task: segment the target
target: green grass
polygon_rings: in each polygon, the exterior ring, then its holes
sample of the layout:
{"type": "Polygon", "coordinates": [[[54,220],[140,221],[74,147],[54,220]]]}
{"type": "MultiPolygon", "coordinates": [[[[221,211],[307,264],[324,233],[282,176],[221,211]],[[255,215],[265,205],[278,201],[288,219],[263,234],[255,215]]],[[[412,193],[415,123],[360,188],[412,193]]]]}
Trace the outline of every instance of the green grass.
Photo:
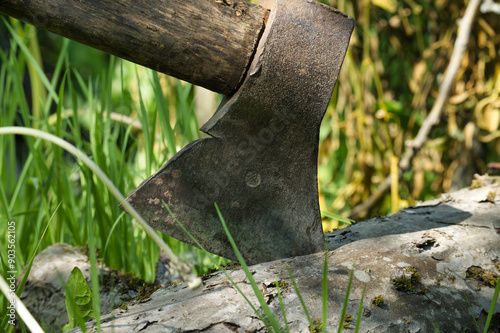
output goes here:
{"type": "MultiPolygon", "coordinates": [[[[111,58],[109,66],[95,77],[85,76],[71,66],[68,51],[71,42],[64,40],[50,78],[45,73],[40,62],[41,54],[32,54],[29,26],[16,22],[10,23],[2,17],[0,24],[6,26],[12,35],[9,52],[0,49],[0,127],[25,126],[53,134],[76,146],[102,169],[121,193],[128,194],[143,180],[156,170],[181,147],[200,136],[193,107],[193,87],[121,60],[111,58]],[[34,104],[39,108],[41,114],[36,114],[34,104]],[[31,89],[26,90],[26,83],[30,84],[31,89]],[[23,80],[29,73],[30,80],[23,80]],[[25,94],[31,90],[31,97],[25,94]]],[[[92,171],[67,152],[45,141],[29,136],[1,135],[0,140],[0,154],[5,157],[0,160],[0,239],[7,239],[7,222],[16,222],[16,253],[15,270],[19,275],[34,256],[48,246],[60,242],[88,248],[91,260],[96,262],[98,256],[109,266],[125,272],[130,272],[148,281],[153,281],[160,249],[144,230],[119,208],[119,203],[92,171]]],[[[162,234],[161,236],[175,252],[194,263],[197,273],[202,274],[212,267],[211,256],[162,234]]],[[[0,272],[7,272],[7,243],[0,242],[0,272]]],[[[3,319],[7,299],[0,295],[0,313],[3,319]]],[[[96,271],[92,271],[93,288],[97,286],[96,271]]],[[[216,258],[217,263],[227,263],[226,259],[216,258]]]]}

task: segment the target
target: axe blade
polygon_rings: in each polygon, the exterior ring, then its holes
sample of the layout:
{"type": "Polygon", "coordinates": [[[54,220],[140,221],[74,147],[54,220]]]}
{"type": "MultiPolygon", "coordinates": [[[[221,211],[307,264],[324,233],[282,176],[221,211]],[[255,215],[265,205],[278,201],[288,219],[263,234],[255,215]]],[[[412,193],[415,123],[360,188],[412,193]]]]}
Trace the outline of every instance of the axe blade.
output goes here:
{"type": "Polygon", "coordinates": [[[238,91],[223,102],[214,115],[201,129],[212,137],[192,142],[180,151],[158,171],[138,187],[127,199],[138,212],[156,229],[179,240],[194,245],[163,206],[162,201],[166,203],[180,221],[208,251],[235,261],[236,257],[219,220],[214,204],[218,204],[230,231],[247,263],[252,264],[283,258],[319,252],[325,249],[318,198],[317,162],[320,125],[333,91],[349,42],[354,25],[352,18],[332,8],[312,0],[276,0],[274,4],[267,24],[246,79],[238,91]]]}

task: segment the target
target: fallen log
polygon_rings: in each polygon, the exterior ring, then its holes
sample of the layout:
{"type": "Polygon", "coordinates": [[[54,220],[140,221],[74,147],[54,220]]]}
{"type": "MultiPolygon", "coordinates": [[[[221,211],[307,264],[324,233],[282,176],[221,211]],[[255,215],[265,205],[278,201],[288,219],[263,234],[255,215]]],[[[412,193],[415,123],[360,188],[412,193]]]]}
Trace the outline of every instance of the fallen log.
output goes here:
{"type": "MultiPolygon", "coordinates": [[[[474,319],[483,327],[500,273],[500,184],[494,178],[482,177],[473,189],[463,189],[403,210],[390,216],[379,217],[327,234],[328,290],[328,318],[325,324],[328,332],[336,330],[339,325],[354,327],[365,284],[366,288],[363,299],[360,332],[432,332],[437,329],[441,332],[475,332],[474,319]],[[348,319],[340,322],[341,312],[351,271],[353,278],[347,307],[348,319]]],[[[140,332],[264,332],[265,326],[220,270],[204,278],[203,287],[190,291],[185,284],[174,284],[158,290],[146,299],[115,310],[101,317],[101,328],[103,332],[121,331],[140,332]]],[[[322,318],[322,286],[324,253],[320,253],[254,265],[250,268],[269,306],[284,328],[284,323],[275,285],[278,281],[290,332],[310,332],[310,326],[287,272],[289,266],[312,319],[322,318]]],[[[258,309],[258,303],[242,268],[228,269],[229,275],[258,309]]],[[[500,304],[497,303],[489,332],[500,331],[500,304]]],[[[91,327],[96,324],[91,322],[87,325],[91,327]]]]}

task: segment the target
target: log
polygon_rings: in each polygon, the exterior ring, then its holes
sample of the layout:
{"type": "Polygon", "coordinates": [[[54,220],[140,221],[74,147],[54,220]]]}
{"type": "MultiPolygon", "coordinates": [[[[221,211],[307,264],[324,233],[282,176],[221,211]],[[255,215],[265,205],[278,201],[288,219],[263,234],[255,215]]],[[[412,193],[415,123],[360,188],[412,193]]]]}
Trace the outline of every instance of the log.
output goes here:
{"type": "MultiPolygon", "coordinates": [[[[340,318],[350,273],[354,273],[346,312],[352,315],[351,330],[355,324],[363,290],[366,285],[362,309],[360,332],[434,332],[436,327],[441,332],[475,332],[472,312],[482,329],[494,294],[493,282],[500,274],[500,181],[486,177],[473,189],[465,189],[445,195],[438,199],[410,207],[390,216],[379,217],[327,234],[328,248],[327,256],[328,272],[328,319],[325,324],[328,332],[336,331],[338,326],[346,324],[340,318]],[[418,275],[411,284],[411,278],[415,271],[418,275]]],[[[101,332],[111,332],[118,330],[136,332],[264,332],[265,326],[220,270],[204,278],[203,286],[195,290],[188,289],[186,283],[174,284],[156,291],[149,298],[133,301],[101,317],[101,332]]],[[[322,280],[324,253],[309,255],[254,265],[250,269],[273,313],[285,327],[274,282],[278,280],[290,332],[309,332],[309,324],[287,271],[289,266],[312,319],[322,318],[322,280]]],[[[227,272],[255,306],[261,309],[242,268],[232,268],[227,272]]],[[[30,275],[30,286],[38,286],[38,293],[48,292],[43,278],[56,270],[49,264],[35,266],[30,275]],[[36,270],[48,271],[45,275],[36,270]]],[[[496,306],[489,333],[500,331],[500,301],[496,306]]],[[[29,308],[47,309],[47,304],[28,304],[29,308]]],[[[22,298],[27,301],[30,293],[36,293],[35,288],[31,287],[22,298]]],[[[68,276],[73,265],[58,265],[60,271],[66,267],[68,276]]],[[[55,302],[54,293],[46,296],[48,301],[55,302]]],[[[88,322],[88,328],[95,328],[95,322],[88,322]]],[[[44,262],[44,254],[34,260],[44,262]]],[[[60,298],[62,308],[64,299],[60,298]]]]}
{"type": "MultiPolygon", "coordinates": [[[[49,332],[60,332],[63,326],[68,323],[65,300],[65,292],[63,282],[67,282],[72,270],[76,266],[81,270],[86,280],[90,283],[90,262],[88,257],[82,250],[68,244],[58,243],[46,248],[36,256],[29,277],[21,295],[21,299],[38,321],[46,326],[49,332]]],[[[174,281],[165,274],[168,261],[168,257],[162,253],[156,266],[156,275],[155,284],[149,284],[131,275],[116,271],[104,265],[98,267],[99,277],[106,281],[105,285],[101,285],[100,293],[100,309],[102,313],[107,313],[123,304],[127,304],[140,293],[152,288],[165,287],[174,281]]],[[[22,272],[20,279],[26,273],[22,272]]]]}
{"type": "Polygon", "coordinates": [[[267,12],[264,8],[241,0],[123,0],[117,1],[103,0],[0,0],[0,12],[54,33],[161,72],[223,94],[230,94],[236,90],[244,77],[264,25],[267,12]]]}

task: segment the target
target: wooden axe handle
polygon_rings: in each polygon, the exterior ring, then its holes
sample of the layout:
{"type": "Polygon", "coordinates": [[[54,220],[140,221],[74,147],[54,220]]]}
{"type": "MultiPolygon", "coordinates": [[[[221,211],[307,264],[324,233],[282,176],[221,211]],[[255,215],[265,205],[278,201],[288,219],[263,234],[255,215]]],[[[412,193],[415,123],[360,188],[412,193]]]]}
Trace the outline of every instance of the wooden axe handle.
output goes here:
{"type": "Polygon", "coordinates": [[[0,0],[0,12],[76,41],[147,67],[223,94],[229,94],[235,91],[243,79],[263,28],[267,13],[264,8],[241,0],[0,0]]]}

